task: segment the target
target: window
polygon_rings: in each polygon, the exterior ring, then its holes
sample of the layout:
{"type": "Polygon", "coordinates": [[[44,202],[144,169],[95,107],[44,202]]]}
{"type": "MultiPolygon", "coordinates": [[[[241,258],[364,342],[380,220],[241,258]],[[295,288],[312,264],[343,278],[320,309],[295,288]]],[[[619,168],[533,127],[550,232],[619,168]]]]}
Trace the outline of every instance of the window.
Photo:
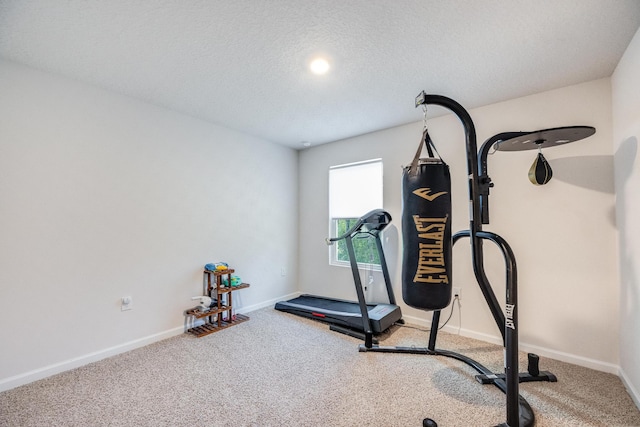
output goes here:
{"type": "MultiPolygon", "coordinates": [[[[344,234],[355,222],[360,217],[371,210],[382,208],[383,204],[383,168],[381,158],[367,161],[329,167],[329,206],[330,228],[329,235],[333,237],[344,234]]],[[[362,266],[380,266],[380,262],[374,239],[366,235],[362,237],[353,239],[354,248],[357,262],[362,266]]],[[[330,247],[330,264],[349,266],[349,260],[345,240],[340,240],[330,247]]]]}

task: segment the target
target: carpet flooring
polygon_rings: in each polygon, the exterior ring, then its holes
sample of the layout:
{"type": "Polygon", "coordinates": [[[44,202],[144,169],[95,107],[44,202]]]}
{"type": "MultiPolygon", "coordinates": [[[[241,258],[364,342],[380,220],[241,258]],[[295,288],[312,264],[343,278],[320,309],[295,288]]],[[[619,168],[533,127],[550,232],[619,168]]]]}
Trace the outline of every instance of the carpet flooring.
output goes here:
{"type": "MultiPolygon", "coordinates": [[[[456,360],[439,356],[369,353],[358,353],[359,340],[333,332],[324,324],[266,308],[251,313],[249,321],[202,338],[185,334],[0,393],[0,426],[244,426],[251,427],[282,426],[325,426],[420,427],[425,416],[436,420],[439,427],[493,426],[506,421],[504,394],[492,385],[480,385],[474,378],[475,370],[456,360]]],[[[533,408],[538,427],[579,426],[640,426],[640,413],[617,376],[541,357],[541,369],[555,373],[558,383],[522,383],[519,390],[533,408]]],[[[498,372],[503,358],[501,346],[440,332],[437,347],[462,353],[498,372]]],[[[384,345],[426,346],[428,333],[403,326],[384,337],[384,345]]],[[[521,370],[526,369],[526,356],[521,354],[521,370]]]]}

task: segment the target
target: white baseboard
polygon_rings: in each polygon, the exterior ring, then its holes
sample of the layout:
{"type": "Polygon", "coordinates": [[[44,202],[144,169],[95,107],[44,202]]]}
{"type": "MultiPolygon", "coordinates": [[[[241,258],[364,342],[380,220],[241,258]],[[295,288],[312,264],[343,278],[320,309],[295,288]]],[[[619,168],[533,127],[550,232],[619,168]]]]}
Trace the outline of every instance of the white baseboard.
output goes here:
{"type": "MultiPolygon", "coordinates": [[[[620,369],[618,365],[613,364],[555,350],[520,342],[519,347],[519,351],[531,352],[541,356],[604,372],[616,375],[620,375],[620,369]]],[[[491,335],[449,325],[445,325],[442,330],[446,332],[463,336],[498,345],[502,345],[502,337],[495,335],[491,335]]],[[[427,328],[431,326],[431,322],[424,319],[411,316],[403,316],[410,322],[427,328]]]]}
{"type": "MultiPolygon", "coordinates": [[[[106,349],[91,353],[58,363],[0,380],[0,392],[4,391],[100,360],[163,340],[184,333],[184,325],[172,329],[111,347],[106,349]]],[[[539,355],[605,372],[620,376],[637,406],[640,407],[640,395],[617,365],[612,364],[524,343],[520,343],[519,349],[522,351],[533,352],[539,355]]],[[[503,342],[500,337],[494,336],[448,325],[442,329],[447,332],[499,345],[503,342]]],[[[297,292],[244,307],[238,308],[238,312],[244,314],[273,305],[279,301],[286,300],[300,296],[302,292],[297,292]]],[[[403,316],[408,322],[414,324],[428,328],[431,322],[422,318],[411,316],[403,316]]]]}
{"type": "Polygon", "coordinates": [[[121,344],[64,361],[0,380],[0,392],[4,391],[42,379],[50,376],[82,366],[122,353],[154,343],[184,333],[184,326],[180,326],[172,329],[121,344]]]}
{"type": "Polygon", "coordinates": [[[431,322],[422,318],[417,317],[403,314],[402,318],[409,323],[422,327],[428,328],[431,324],[431,322]]]}
{"type": "Polygon", "coordinates": [[[628,392],[635,404],[640,410],[640,393],[633,385],[622,368],[621,368],[619,373],[619,377],[620,377],[628,392]]]}
{"type": "MultiPolygon", "coordinates": [[[[519,347],[521,351],[530,352],[534,353],[538,355],[584,367],[607,373],[613,374],[618,376],[620,372],[620,367],[614,364],[584,357],[572,354],[554,350],[525,343],[520,343],[519,347]]],[[[541,369],[544,369],[543,362],[541,360],[541,369]]]]}
{"type": "MultiPolygon", "coordinates": [[[[66,371],[73,369],[122,353],[151,344],[155,342],[159,341],[179,335],[185,332],[185,327],[183,325],[171,329],[121,344],[61,362],[40,368],[7,378],[0,379],[0,392],[4,391],[42,379],[66,371]]],[[[246,307],[238,308],[238,312],[243,314],[273,305],[279,301],[294,298],[302,294],[297,292],[246,307]]]]}
{"type": "Polygon", "coordinates": [[[277,302],[290,299],[295,298],[303,294],[300,292],[295,292],[293,293],[276,298],[248,306],[239,308],[237,310],[239,313],[244,314],[261,309],[266,307],[275,305],[277,302]]]}

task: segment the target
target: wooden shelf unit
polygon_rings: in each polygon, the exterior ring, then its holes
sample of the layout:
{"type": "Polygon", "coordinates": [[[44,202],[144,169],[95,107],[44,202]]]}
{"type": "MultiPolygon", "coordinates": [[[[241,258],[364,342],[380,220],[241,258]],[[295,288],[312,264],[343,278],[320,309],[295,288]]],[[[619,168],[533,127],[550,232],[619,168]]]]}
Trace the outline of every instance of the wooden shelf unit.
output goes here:
{"type": "Polygon", "coordinates": [[[233,315],[233,307],[232,296],[234,291],[247,288],[251,285],[247,283],[242,283],[236,286],[230,286],[231,282],[231,276],[234,270],[229,268],[225,270],[204,270],[204,294],[216,300],[218,305],[211,307],[208,311],[202,312],[198,307],[187,310],[185,314],[192,323],[197,319],[205,319],[205,323],[201,325],[190,328],[186,331],[198,337],[202,337],[242,322],[248,321],[250,317],[240,314],[233,315]],[[227,280],[228,286],[223,286],[223,276],[227,276],[227,280]]]}

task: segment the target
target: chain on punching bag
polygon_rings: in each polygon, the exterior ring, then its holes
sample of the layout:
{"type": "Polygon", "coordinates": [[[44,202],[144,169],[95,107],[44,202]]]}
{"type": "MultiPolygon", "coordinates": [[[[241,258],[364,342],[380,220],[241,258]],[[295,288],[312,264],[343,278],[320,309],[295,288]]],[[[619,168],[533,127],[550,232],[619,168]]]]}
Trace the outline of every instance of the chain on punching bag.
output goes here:
{"type": "Polygon", "coordinates": [[[425,128],[418,150],[411,164],[403,169],[402,186],[403,205],[402,210],[403,257],[402,272],[402,292],[404,302],[412,307],[425,310],[440,310],[450,303],[452,294],[451,271],[452,246],[451,217],[451,179],[448,165],[440,158],[433,155],[434,144],[425,128]],[[423,142],[427,147],[429,158],[420,158],[423,142]]]}

